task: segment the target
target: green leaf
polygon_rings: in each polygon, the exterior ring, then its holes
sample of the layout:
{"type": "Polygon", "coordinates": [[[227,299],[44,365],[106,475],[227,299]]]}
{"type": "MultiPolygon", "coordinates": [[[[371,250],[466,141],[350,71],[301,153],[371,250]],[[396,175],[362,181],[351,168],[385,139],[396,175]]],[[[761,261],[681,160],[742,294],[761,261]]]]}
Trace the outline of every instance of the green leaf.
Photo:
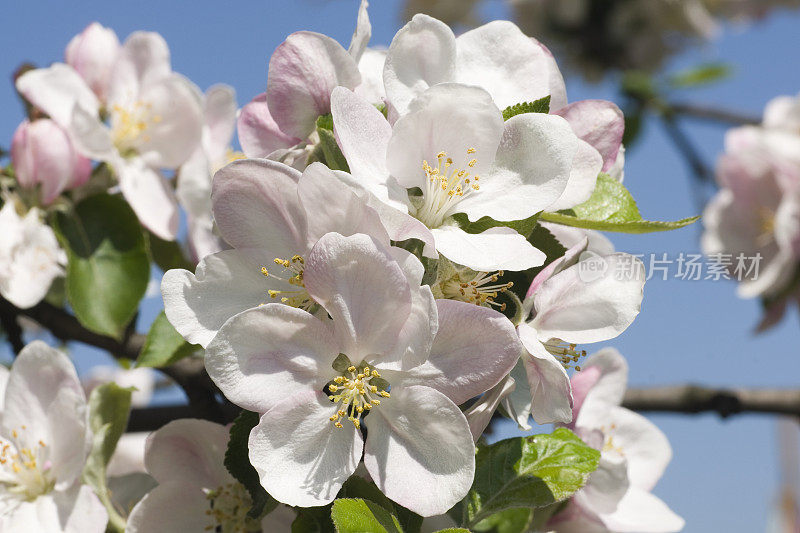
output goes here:
{"type": "Polygon", "coordinates": [[[333,502],[331,517],[338,533],[402,533],[402,529],[396,517],[384,508],[370,501],[361,499],[338,499],[333,502]]]}
{"type": "Polygon", "coordinates": [[[160,269],[164,272],[171,269],[185,269],[193,272],[196,266],[186,258],[182,249],[177,241],[166,241],[160,238],[151,232],[147,232],[148,242],[150,253],[153,260],[160,269]]]}
{"type": "Polygon", "coordinates": [[[551,97],[549,95],[532,102],[523,102],[507,107],[503,112],[503,119],[506,121],[515,116],[520,114],[531,113],[549,113],[550,109],[550,103],[551,97]]]}
{"type": "Polygon", "coordinates": [[[81,324],[92,331],[119,338],[136,313],[141,299],[144,295],[150,276],[150,268],[146,245],[137,217],[122,197],[100,194],[88,198],[79,203],[71,213],[57,213],[55,227],[61,245],[66,250],[68,261],[66,276],[67,295],[71,306],[81,324]]]}
{"type": "Polygon", "coordinates": [[[376,503],[396,516],[404,533],[418,533],[422,527],[423,518],[419,515],[392,501],[384,495],[374,483],[358,476],[351,476],[344,484],[336,498],[358,498],[370,501],[376,503]]]}
{"type": "Polygon", "coordinates": [[[494,514],[513,508],[540,508],[566,499],[584,485],[590,473],[597,469],[600,453],[585,444],[570,431],[560,427],[552,433],[504,440],[489,446],[479,447],[476,456],[476,472],[473,485],[464,500],[463,523],[471,527],[494,514]]]}
{"type": "Polygon", "coordinates": [[[163,310],[155,319],[148,333],[143,347],[136,361],[137,367],[150,367],[159,368],[170,365],[200,349],[198,345],[189,344],[175,329],[168,320],[163,310]]]}
{"type": "Polygon", "coordinates": [[[633,234],[641,234],[679,229],[695,222],[701,217],[699,216],[690,217],[674,221],[652,221],[642,220],[616,223],[612,222],[583,220],[576,217],[560,213],[542,213],[541,219],[547,221],[569,226],[587,229],[633,234]]]}
{"type": "Polygon", "coordinates": [[[245,487],[252,499],[252,507],[248,513],[251,518],[258,518],[272,511],[277,505],[277,501],[269,495],[260,483],[259,475],[249,461],[248,450],[248,441],[250,432],[259,423],[259,414],[244,409],[234,421],[230,431],[230,437],[224,460],[224,465],[231,475],[245,487]]]}
{"type": "Polygon", "coordinates": [[[333,129],[333,123],[332,116],[330,114],[318,117],[316,124],[316,130],[320,139],[320,146],[327,166],[333,170],[341,170],[349,172],[349,166],[336,141],[333,129]]]}
{"type": "Polygon", "coordinates": [[[480,533],[484,532],[501,533],[524,533],[528,531],[531,518],[532,510],[523,508],[515,508],[499,512],[492,515],[481,521],[473,527],[473,530],[480,533]]]}
{"type": "Polygon", "coordinates": [[[720,81],[730,76],[732,72],[731,66],[725,63],[715,62],[701,65],[683,70],[670,76],[669,81],[670,85],[674,88],[682,89],[705,85],[720,81]]]}
{"type": "Polygon", "coordinates": [[[503,222],[494,220],[489,217],[485,216],[474,222],[470,222],[466,214],[462,213],[457,213],[452,217],[458,224],[460,228],[469,233],[474,234],[481,233],[486,230],[495,227],[509,227],[526,237],[531,233],[537,224],[538,214],[532,216],[524,220],[503,222]]]}
{"type": "Polygon", "coordinates": [[[468,529],[460,528],[447,528],[449,529],[440,530],[434,533],[471,533],[468,529]]]}
{"type": "Polygon", "coordinates": [[[109,516],[109,523],[108,528],[112,531],[121,533],[125,528],[125,520],[117,511],[111,500],[111,495],[107,485],[106,468],[127,425],[130,411],[132,390],[128,388],[122,388],[113,382],[99,386],[92,391],[89,398],[89,424],[93,434],[92,448],[87,460],[83,475],[84,481],[92,487],[100,500],[107,509],[109,516]]]}
{"type": "Polygon", "coordinates": [[[296,508],[297,515],[291,526],[291,533],[336,533],[330,514],[332,506],[332,503],[326,506],[307,508],[296,508]]]}

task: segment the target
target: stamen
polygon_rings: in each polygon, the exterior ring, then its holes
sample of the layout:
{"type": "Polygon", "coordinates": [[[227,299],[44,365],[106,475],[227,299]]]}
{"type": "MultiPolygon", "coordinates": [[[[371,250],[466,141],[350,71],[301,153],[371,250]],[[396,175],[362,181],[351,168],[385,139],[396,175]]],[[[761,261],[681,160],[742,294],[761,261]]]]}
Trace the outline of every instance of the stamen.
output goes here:
{"type": "Polygon", "coordinates": [[[290,259],[275,258],[273,262],[289,272],[291,276],[287,278],[274,275],[263,265],[260,270],[265,277],[276,279],[297,287],[297,290],[267,290],[268,294],[271,299],[278,299],[282,303],[309,311],[316,304],[305,289],[303,277],[304,277],[304,258],[299,255],[295,255],[290,259]]]}
{"type": "Polygon", "coordinates": [[[498,303],[494,300],[501,293],[505,292],[513,287],[513,282],[497,283],[500,277],[504,276],[504,271],[500,270],[495,272],[477,272],[467,269],[454,272],[451,277],[438,283],[438,290],[445,299],[451,299],[491,308],[496,308],[503,312],[506,308],[506,303],[498,303]]]}
{"type": "Polygon", "coordinates": [[[552,339],[544,344],[545,348],[563,365],[565,369],[573,368],[577,371],[581,370],[580,366],[576,364],[580,359],[586,356],[586,350],[577,350],[577,344],[566,343],[558,339],[552,339]]]}
{"type": "MultiPolygon", "coordinates": [[[[437,164],[435,169],[425,160],[422,164],[422,169],[426,176],[425,186],[423,192],[422,204],[417,210],[415,216],[429,227],[434,228],[441,226],[445,219],[454,213],[456,205],[465,197],[479,189],[477,182],[479,178],[471,175],[470,170],[477,165],[477,159],[470,157],[461,168],[453,166],[453,159],[447,156],[446,152],[442,151],[437,154],[437,164]]],[[[468,148],[467,153],[469,157],[476,152],[476,148],[468,148]]]]}
{"type": "Polygon", "coordinates": [[[339,409],[330,419],[338,429],[343,427],[340,419],[346,418],[352,422],[356,428],[360,429],[361,418],[365,411],[369,412],[373,407],[380,405],[379,397],[390,398],[390,393],[369,382],[381,377],[378,371],[365,366],[359,370],[356,366],[352,365],[346,369],[346,373],[333,379],[334,384],[329,384],[328,389],[331,394],[327,397],[333,402],[339,404],[339,409]]]}

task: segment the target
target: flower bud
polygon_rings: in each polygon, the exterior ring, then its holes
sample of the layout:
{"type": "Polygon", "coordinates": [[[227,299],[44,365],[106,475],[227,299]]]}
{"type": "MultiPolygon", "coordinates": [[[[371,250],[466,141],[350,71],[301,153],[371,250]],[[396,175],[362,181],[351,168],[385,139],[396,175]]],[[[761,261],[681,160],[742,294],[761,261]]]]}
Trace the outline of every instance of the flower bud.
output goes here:
{"type": "Polygon", "coordinates": [[[40,192],[42,204],[49,205],[64,190],[80,186],[88,180],[91,172],[91,161],[77,153],[67,133],[51,119],[42,119],[31,122],[27,120],[22,122],[14,133],[11,146],[11,156],[18,184],[24,188],[41,187],[40,192]]]}
{"type": "Polygon", "coordinates": [[[91,88],[101,101],[105,100],[110,77],[120,49],[120,44],[117,36],[113,30],[104,27],[96,22],[92,22],[79,34],[72,38],[65,51],[66,62],[76,70],[91,88]]]}

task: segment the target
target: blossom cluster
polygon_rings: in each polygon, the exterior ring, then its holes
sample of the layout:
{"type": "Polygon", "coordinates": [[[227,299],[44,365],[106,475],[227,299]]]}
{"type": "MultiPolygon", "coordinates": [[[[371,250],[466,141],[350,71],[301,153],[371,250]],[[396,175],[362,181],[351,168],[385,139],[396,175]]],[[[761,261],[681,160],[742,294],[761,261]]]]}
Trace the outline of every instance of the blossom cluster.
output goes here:
{"type": "MultiPolygon", "coordinates": [[[[593,470],[586,485],[541,525],[547,530],[577,531],[589,522],[596,531],[678,531],[683,521],[650,493],[671,455],[666,438],[647,420],[620,407],[628,367],[620,355],[607,349],[585,360],[584,345],[616,338],[636,319],[643,298],[644,264],[583,224],[558,223],[586,215],[597,190],[622,190],[624,120],[616,104],[599,100],[568,102],[563,78],[550,51],[510,22],[494,21],[456,37],[446,23],[418,14],[394,36],[387,51],[369,48],[371,29],[364,0],[349,48],[322,34],[301,31],[288,36],[270,58],[266,90],[238,111],[233,88],[219,84],[204,92],[171,68],[167,45],[157,33],[135,32],[121,44],[113,31],[94,22],[68,44],[64,62],[20,74],[15,85],[33,111],[13,135],[12,165],[0,212],[0,296],[22,309],[38,304],[66,269],[68,289],[83,256],[70,245],[69,217],[92,195],[122,195],[151,241],[173,241],[179,233],[179,205],[185,209],[192,268],[166,268],[161,284],[167,324],[204,354],[205,371],[228,402],[255,416],[243,454],[257,478],[255,490],[229,463],[237,428],[197,419],[175,420],[147,437],[139,472],[146,478],[114,493],[111,480],[93,478],[106,449],[92,444],[109,436],[107,426],[95,422],[87,398],[67,357],[41,343],[31,344],[20,354],[8,376],[0,435],[0,530],[104,532],[107,524],[131,532],[304,530],[302,509],[335,504],[352,478],[361,478],[404,512],[434,521],[463,503],[475,484],[483,432],[498,411],[526,429],[551,422],[575,432],[593,470]],[[258,489],[275,504],[254,513],[258,489]],[[235,130],[243,151],[230,147],[235,130]],[[624,265],[631,276],[613,275],[624,265]]],[[[636,212],[629,223],[647,225],[636,212]]]]}

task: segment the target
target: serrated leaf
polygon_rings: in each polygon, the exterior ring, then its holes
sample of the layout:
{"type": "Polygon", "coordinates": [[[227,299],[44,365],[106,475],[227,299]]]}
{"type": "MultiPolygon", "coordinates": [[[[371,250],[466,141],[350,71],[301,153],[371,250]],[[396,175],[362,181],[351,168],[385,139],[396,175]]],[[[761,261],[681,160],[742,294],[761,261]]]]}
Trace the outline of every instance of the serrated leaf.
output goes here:
{"type": "Polygon", "coordinates": [[[230,474],[245,487],[252,499],[252,507],[248,513],[251,518],[258,518],[273,510],[277,505],[277,501],[268,494],[261,484],[258,473],[249,461],[248,448],[249,433],[259,423],[259,414],[244,409],[234,421],[230,431],[230,437],[224,460],[224,465],[230,474]]]}
{"type": "Polygon", "coordinates": [[[686,69],[672,75],[669,79],[670,85],[674,88],[688,88],[717,82],[729,77],[732,72],[731,66],[725,63],[714,62],[716,63],[709,63],[686,69]]]}
{"type": "Polygon", "coordinates": [[[374,483],[358,476],[351,476],[344,484],[336,498],[358,498],[370,501],[376,503],[396,516],[404,533],[418,533],[422,527],[423,517],[392,501],[384,495],[374,483]]]}
{"type": "Polygon", "coordinates": [[[83,475],[85,482],[91,486],[109,513],[109,530],[122,533],[125,527],[125,521],[117,511],[111,499],[111,495],[107,485],[106,468],[127,425],[130,411],[132,391],[130,388],[122,388],[113,382],[99,386],[92,391],[89,398],[89,425],[93,434],[92,448],[87,460],[83,475]]]}
{"type": "Polygon", "coordinates": [[[516,508],[539,508],[564,500],[584,485],[590,473],[597,469],[600,453],[585,444],[570,431],[564,428],[557,428],[553,433],[504,440],[489,446],[479,447],[476,456],[476,473],[472,487],[464,500],[463,523],[470,527],[498,512],[516,508]]]}
{"type": "Polygon", "coordinates": [[[333,170],[340,170],[349,172],[349,167],[347,162],[336,141],[333,129],[333,123],[332,116],[330,114],[318,117],[316,124],[316,130],[319,136],[320,140],[319,146],[321,147],[325,162],[328,167],[333,170]]]}
{"type": "Polygon", "coordinates": [[[333,502],[331,517],[338,533],[404,533],[396,517],[378,504],[365,499],[338,499],[333,502]]]}
{"type": "Polygon", "coordinates": [[[136,215],[122,197],[99,193],[79,203],[71,213],[58,213],[55,220],[55,229],[61,245],[67,253],[66,285],[69,302],[77,318],[83,326],[94,332],[119,338],[138,310],[139,302],[145,293],[150,276],[150,267],[145,240],[136,215]]]}
{"type": "Polygon", "coordinates": [[[506,121],[515,116],[520,114],[531,113],[549,113],[551,96],[549,95],[532,102],[523,102],[507,107],[503,112],[503,119],[506,121]]]}
{"type": "Polygon", "coordinates": [[[640,234],[673,230],[682,228],[695,222],[700,219],[700,215],[674,221],[650,221],[644,220],[616,223],[612,222],[583,220],[572,216],[559,213],[542,213],[541,218],[543,220],[560,224],[579,228],[633,234],[640,234]]]}
{"type": "Polygon", "coordinates": [[[190,355],[201,348],[197,345],[189,344],[175,329],[168,320],[163,310],[155,319],[148,333],[143,347],[136,361],[136,367],[150,367],[159,368],[173,364],[181,359],[190,355]]]}

